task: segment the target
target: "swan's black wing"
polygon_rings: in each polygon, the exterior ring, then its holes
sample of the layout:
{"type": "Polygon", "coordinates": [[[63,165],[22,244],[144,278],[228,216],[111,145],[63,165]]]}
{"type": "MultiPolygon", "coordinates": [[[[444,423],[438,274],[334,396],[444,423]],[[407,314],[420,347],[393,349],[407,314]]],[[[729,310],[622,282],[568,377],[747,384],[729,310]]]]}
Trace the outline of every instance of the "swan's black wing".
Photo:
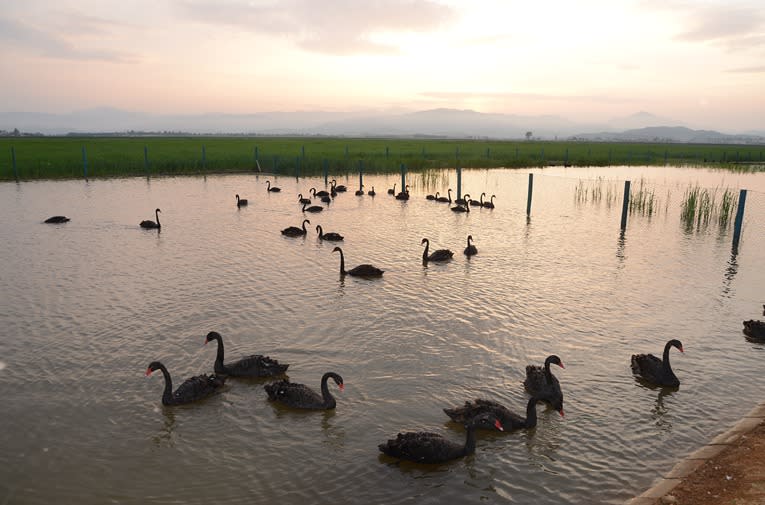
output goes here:
{"type": "Polygon", "coordinates": [[[214,375],[208,375],[207,374],[192,377],[183,382],[172,394],[173,404],[189,403],[207,397],[223,386],[225,382],[225,378],[214,375]]]}
{"type": "Polygon", "coordinates": [[[303,384],[292,383],[285,379],[281,381],[269,384],[264,386],[270,400],[279,402],[290,407],[308,409],[323,409],[327,408],[321,395],[316,392],[307,386],[303,384]]]}
{"type": "Polygon", "coordinates": [[[281,364],[277,361],[267,356],[259,355],[251,355],[234,362],[224,364],[224,369],[226,374],[237,377],[266,377],[279,375],[285,373],[289,366],[288,364],[281,364]]]}
{"type": "Polygon", "coordinates": [[[672,371],[665,368],[662,360],[651,354],[637,354],[631,356],[631,367],[634,374],[651,383],[657,385],[675,387],[679,386],[679,381],[672,371]]]}
{"type": "Polygon", "coordinates": [[[389,456],[424,464],[440,463],[461,457],[464,453],[464,446],[450,441],[438,434],[429,432],[409,432],[405,433],[399,433],[395,439],[390,439],[385,443],[378,446],[379,450],[389,456]]]}

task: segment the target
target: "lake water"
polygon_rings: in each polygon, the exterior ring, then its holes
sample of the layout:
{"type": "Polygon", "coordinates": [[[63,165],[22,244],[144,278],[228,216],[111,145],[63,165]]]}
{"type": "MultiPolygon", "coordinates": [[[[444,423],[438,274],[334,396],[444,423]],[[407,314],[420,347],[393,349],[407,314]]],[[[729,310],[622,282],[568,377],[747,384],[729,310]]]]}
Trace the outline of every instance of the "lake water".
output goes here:
{"type": "Polygon", "coordinates": [[[464,170],[462,187],[473,196],[496,194],[495,207],[457,215],[424,195],[456,186],[455,171],[410,176],[412,198],[404,203],[385,193],[400,176],[366,176],[366,189],[374,185],[378,196],[356,197],[357,176],[338,178],[351,189],[311,220],[307,238],[284,238],[279,230],[303,221],[296,194],[324,186],[322,180],[248,175],[0,184],[0,326],[0,392],[3,398],[0,435],[0,503],[160,504],[259,503],[305,504],[402,503],[621,503],[642,491],[683,457],[726,429],[763,397],[763,346],[748,342],[741,332],[743,319],[761,318],[765,294],[765,175],[658,167],[554,168],[535,170],[531,219],[525,217],[528,171],[464,170]],[[478,397],[494,399],[522,414],[528,398],[521,385],[527,364],[541,364],[548,354],[558,354],[567,368],[553,367],[565,394],[565,418],[541,406],[536,429],[502,434],[480,433],[475,456],[431,468],[399,463],[381,456],[376,446],[404,430],[425,429],[464,441],[464,430],[448,422],[441,409],[478,397]],[[316,387],[323,372],[336,371],[346,380],[344,393],[331,386],[339,404],[334,412],[298,412],[268,403],[262,380],[230,380],[222,393],[187,407],[162,407],[162,375],[143,376],[150,361],[162,360],[176,382],[212,370],[215,347],[201,345],[211,329],[223,334],[228,361],[259,352],[290,364],[289,379],[316,387]],[[684,189],[696,183],[705,188],[749,188],[742,239],[736,254],[732,249],[732,228],[686,229],[679,217],[684,189]],[[686,352],[670,354],[681,387],[675,391],[648,388],[633,379],[629,365],[631,353],[660,353],[669,338],[681,339],[686,352]],[[341,279],[335,244],[317,241],[314,225],[345,235],[346,268],[369,262],[385,270],[382,280],[341,279]],[[634,192],[640,178],[657,196],[653,215],[630,214],[625,234],[620,233],[622,181],[631,178],[634,192]],[[450,263],[421,265],[421,238],[456,253],[450,263]],[[162,233],[137,227],[161,208],[162,233]],[[575,198],[581,187],[604,189],[601,200],[575,198]],[[480,253],[468,261],[462,253],[469,233],[480,253]],[[58,213],[72,218],[64,225],[44,225],[42,220],[58,213]],[[267,194],[265,180],[274,180],[283,192],[267,194]],[[237,209],[234,194],[250,199],[249,207],[237,209]]]}

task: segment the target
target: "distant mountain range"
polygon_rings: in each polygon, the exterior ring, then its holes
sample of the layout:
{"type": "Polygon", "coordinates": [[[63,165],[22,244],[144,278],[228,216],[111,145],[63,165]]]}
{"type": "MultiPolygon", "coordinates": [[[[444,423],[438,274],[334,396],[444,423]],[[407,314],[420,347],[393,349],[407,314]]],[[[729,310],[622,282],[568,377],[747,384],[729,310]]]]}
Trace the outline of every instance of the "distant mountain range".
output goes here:
{"type": "Polygon", "coordinates": [[[570,139],[604,141],[731,143],[765,143],[765,131],[744,132],[729,134],[705,130],[693,130],[674,120],[643,112],[611,120],[604,124],[577,123],[557,116],[530,116],[507,114],[483,113],[471,110],[439,109],[403,113],[367,112],[279,112],[240,114],[156,115],[110,108],[96,108],[64,114],[13,112],[0,113],[0,132],[8,133],[16,129],[25,134],[65,135],[70,134],[125,134],[158,133],[273,135],[311,135],[366,137],[427,137],[452,138],[525,139],[529,131],[535,140],[570,139]]]}

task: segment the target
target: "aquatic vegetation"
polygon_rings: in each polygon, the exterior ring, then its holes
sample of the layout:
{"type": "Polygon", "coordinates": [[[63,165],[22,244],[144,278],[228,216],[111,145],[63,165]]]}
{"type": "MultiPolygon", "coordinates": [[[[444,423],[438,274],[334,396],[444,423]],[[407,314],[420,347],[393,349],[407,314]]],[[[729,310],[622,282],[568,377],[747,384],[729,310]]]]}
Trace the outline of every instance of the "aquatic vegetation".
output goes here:
{"type": "Polygon", "coordinates": [[[725,228],[729,225],[732,215],[738,204],[738,196],[735,191],[728,188],[723,189],[718,201],[719,188],[710,189],[701,187],[697,184],[688,187],[685,192],[681,206],[681,219],[688,231],[704,229],[712,222],[716,221],[720,228],[725,228]]]}

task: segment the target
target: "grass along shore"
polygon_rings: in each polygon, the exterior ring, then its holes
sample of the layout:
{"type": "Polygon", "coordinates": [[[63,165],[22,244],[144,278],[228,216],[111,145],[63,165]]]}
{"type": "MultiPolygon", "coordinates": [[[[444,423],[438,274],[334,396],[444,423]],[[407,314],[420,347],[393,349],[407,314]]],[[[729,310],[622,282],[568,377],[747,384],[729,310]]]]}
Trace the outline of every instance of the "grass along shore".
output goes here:
{"type": "Polygon", "coordinates": [[[500,141],[413,139],[230,137],[212,136],[165,137],[4,137],[0,138],[0,180],[62,179],[67,178],[181,175],[208,173],[231,173],[260,171],[291,176],[316,176],[324,173],[335,174],[357,173],[360,169],[367,173],[397,173],[403,163],[408,171],[445,168],[539,167],[553,165],[590,166],[630,165],[679,165],[710,166],[742,170],[762,170],[765,165],[765,146],[688,144],[612,143],[557,141],[500,141]]]}

